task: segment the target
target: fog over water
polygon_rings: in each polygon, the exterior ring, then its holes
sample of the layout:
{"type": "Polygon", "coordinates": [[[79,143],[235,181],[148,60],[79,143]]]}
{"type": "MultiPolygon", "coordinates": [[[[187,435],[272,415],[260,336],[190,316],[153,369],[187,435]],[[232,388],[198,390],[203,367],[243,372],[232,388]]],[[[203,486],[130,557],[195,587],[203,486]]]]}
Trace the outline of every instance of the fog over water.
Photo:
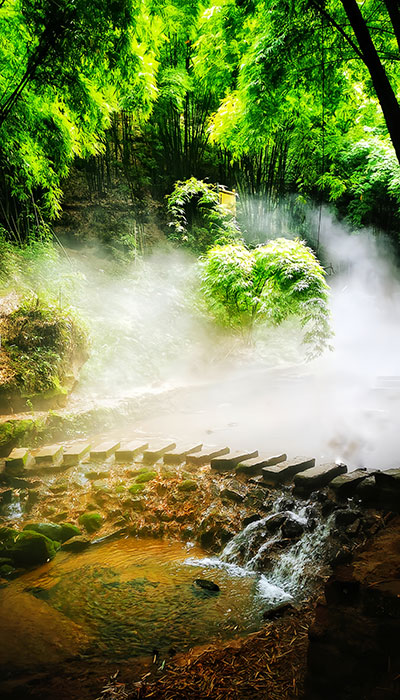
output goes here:
{"type": "Polygon", "coordinates": [[[252,345],[217,329],[201,314],[195,303],[195,259],[181,252],[159,251],[115,277],[96,254],[84,251],[63,266],[73,265],[76,283],[69,297],[86,319],[92,336],[92,356],[85,368],[71,404],[108,402],[147,392],[161,393],[175,389],[167,411],[137,422],[133,429],[144,434],[159,434],[185,443],[193,439],[209,444],[227,443],[232,449],[258,449],[260,454],[284,451],[290,456],[305,454],[316,457],[318,461],[344,460],[350,467],[364,466],[386,468],[398,465],[400,390],[400,282],[388,249],[367,232],[349,235],[344,228],[324,213],[320,239],[329,272],[334,349],[313,362],[306,362],[300,329],[292,321],[277,329],[259,329],[252,345]]]}

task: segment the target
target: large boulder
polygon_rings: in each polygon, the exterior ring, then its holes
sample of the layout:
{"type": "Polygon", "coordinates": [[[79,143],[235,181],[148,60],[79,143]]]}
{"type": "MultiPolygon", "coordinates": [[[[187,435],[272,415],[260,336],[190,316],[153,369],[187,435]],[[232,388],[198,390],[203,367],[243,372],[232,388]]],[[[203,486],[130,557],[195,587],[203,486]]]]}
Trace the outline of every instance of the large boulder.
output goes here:
{"type": "Polygon", "coordinates": [[[60,546],[60,544],[39,533],[34,531],[24,530],[18,534],[12,547],[9,551],[9,555],[17,565],[24,566],[38,565],[46,562],[54,557],[60,546]]]}
{"type": "Polygon", "coordinates": [[[58,524],[52,523],[35,523],[31,524],[27,524],[24,528],[24,531],[28,530],[37,532],[54,541],[62,543],[73,537],[81,535],[81,530],[75,525],[68,523],[62,523],[58,524]]]}

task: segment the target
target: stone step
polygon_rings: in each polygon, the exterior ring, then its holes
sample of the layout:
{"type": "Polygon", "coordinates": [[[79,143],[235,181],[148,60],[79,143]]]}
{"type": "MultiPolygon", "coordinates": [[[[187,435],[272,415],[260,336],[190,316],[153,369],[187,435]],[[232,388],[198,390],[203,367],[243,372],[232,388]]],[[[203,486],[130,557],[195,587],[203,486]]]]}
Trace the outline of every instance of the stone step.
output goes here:
{"type": "Polygon", "coordinates": [[[21,447],[17,447],[19,448],[14,448],[5,460],[5,464],[4,469],[5,473],[11,475],[20,473],[34,465],[35,460],[28,449],[21,447]]]}
{"type": "Polygon", "coordinates": [[[125,441],[121,442],[120,446],[115,453],[115,457],[117,462],[125,462],[129,463],[133,461],[135,457],[139,455],[144,453],[144,451],[148,449],[149,445],[148,440],[142,439],[135,439],[137,440],[125,441]]]}
{"type": "Polygon", "coordinates": [[[218,457],[211,459],[211,468],[220,473],[227,472],[233,470],[239,463],[243,462],[247,459],[254,458],[258,456],[258,449],[253,451],[243,452],[235,452],[231,454],[227,457],[218,457]]]}
{"type": "Polygon", "coordinates": [[[178,465],[184,462],[186,457],[190,454],[197,453],[202,449],[204,443],[199,443],[199,444],[183,446],[165,454],[164,453],[163,460],[164,464],[171,465],[178,465]]]}
{"type": "Polygon", "coordinates": [[[366,470],[359,469],[349,473],[344,473],[333,478],[329,485],[330,488],[336,492],[338,496],[347,497],[353,493],[358,485],[360,483],[370,475],[366,470]]]}
{"type": "Polygon", "coordinates": [[[287,456],[284,452],[283,454],[275,455],[270,457],[260,456],[240,462],[235,468],[235,472],[239,474],[241,473],[245,475],[253,476],[257,475],[261,475],[263,467],[273,466],[287,460],[287,456]]]}
{"type": "Polygon", "coordinates": [[[37,450],[33,451],[37,467],[46,466],[60,466],[63,461],[63,455],[64,449],[63,445],[57,444],[52,444],[54,445],[45,446],[37,450]]]}
{"type": "Polygon", "coordinates": [[[300,472],[315,466],[315,458],[297,457],[292,460],[287,460],[278,464],[262,468],[262,475],[263,483],[272,486],[278,485],[286,481],[291,480],[294,475],[300,472]]]}
{"type": "Polygon", "coordinates": [[[195,454],[187,454],[185,461],[187,465],[202,466],[210,463],[212,459],[228,454],[230,451],[230,447],[225,447],[219,448],[215,446],[203,446],[203,449],[199,452],[195,454]]]}
{"type": "Polygon", "coordinates": [[[375,480],[378,487],[383,488],[393,488],[397,490],[400,488],[400,468],[394,468],[383,471],[379,471],[375,472],[375,480]]]}
{"type": "Polygon", "coordinates": [[[116,451],[120,446],[120,442],[110,441],[105,441],[100,443],[90,450],[90,459],[94,461],[99,461],[108,459],[114,455],[116,451]]]}
{"type": "Polygon", "coordinates": [[[85,441],[79,441],[65,448],[64,453],[64,466],[73,466],[80,463],[82,461],[87,457],[88,457],[92,446],[89,442],[85,441]]]}
{"type": "Polygon", "coordinates": [[[327,463],[310,468],[295,475],[294,478],[295,487],[300,490],[310,492],[315,489],[324,487],[331,482],[334,478],[347,472],[347,466],[340,463],[327,463]]]}
{"type": "Polygon", "coordinates": [[[176,447],[176,443],[171,440],[161,440],[156,442],[151,443],[148,449],[143,452],[143,462],[148,464],[152,464],[159,460],[165,453],[174,450],[176,447]]]}

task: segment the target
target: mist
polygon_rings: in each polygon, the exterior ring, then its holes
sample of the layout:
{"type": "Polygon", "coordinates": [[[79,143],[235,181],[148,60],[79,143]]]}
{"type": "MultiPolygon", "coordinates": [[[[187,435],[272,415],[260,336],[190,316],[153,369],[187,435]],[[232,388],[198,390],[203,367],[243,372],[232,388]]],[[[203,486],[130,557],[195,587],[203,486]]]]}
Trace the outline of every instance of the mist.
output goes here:
{"type": "MultiPolygon", "coordinates": [[[[241,338],[217,329],[201,312],[196,297],[196,259],[179,251],[161,250],[124,269],[110,263],[101,249],[69,251],[61,258],[55,271],[61,294],[77,308],[87,324],[91,338],[91,356],[84,368],[70,403],[71,407],[109,403],[118,408],[118,401],[149,392],[165,394],[174,388],[168,407],[123,428],[124,435],[156,435],[173,438],[180,443],[200,440],[209,445],[227,445],[232,449],[256,449],[268,455],[284,451],[291,457],[302,454],[316,457],[319,462],[342,460],[351,468],[363,466],[382,468],[397,466],[400,396],[400,284],[388,245],[366,231],[352,235],[325,210],[322,217],[319,235],[322,256],[329,272],[334,348],[315,361],[307,362],[300,329],[294,321],[277,329],[259,328],[251,345],[241,338]]],[[[279,235],[290,232],[290,223],[280,222],[279,235]]],[[[315,231],[318,212],[311,212],[309,220],[315,231]]]]}

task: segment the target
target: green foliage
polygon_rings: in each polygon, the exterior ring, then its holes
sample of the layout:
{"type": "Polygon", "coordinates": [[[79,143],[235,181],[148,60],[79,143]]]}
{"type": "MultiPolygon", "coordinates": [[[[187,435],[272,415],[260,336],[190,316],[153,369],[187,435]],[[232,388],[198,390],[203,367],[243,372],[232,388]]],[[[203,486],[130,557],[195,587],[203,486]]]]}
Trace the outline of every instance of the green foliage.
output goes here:
{"type": "Polygon", "coordinates": [[[197,252],[203,252],[212,245],[226,243],[238,237],[239,229],[233,216],[229,211],[219,204],[219,196],[216,186],[198,180],[193,177],[185,181],[177,181],[173,191],[167,198],[168,212],[171,218],[170,226],[173,232],[171,238],[183,245],[188,247],[197,252]]]}
{"type": "Polygon", "coordinates": [[[39,396],[46,398],[65,395],[70,387],[71,377],[71,365],[79,359],[86,360],[87,346],[86,335],[71,313],[60,309],[60,307],[40,301],[38,297],[29,297],[19,305],[17,309],[4,318],[2,340],[7,359],[7,379],[1,387],[1,395],[6,396],[15,392],[28,399],[39,396]]]}
{"type": "Polygon", "coordinates": [[[298,318],[304,329],[304,342],[310,346],[310,356],[318,355],[324,350],[331,335],[329,323],[328,292],[324,271],[312,251],[297,239],[291,240],[280,238],[249,251],[243,244],[232,244],[211,248],[201,262],[201,272],[202,290],[208,309],[217,322],[234,329],[249,332],[255,324],[264,323],[278,325],[292,316],[298,318]]]}

